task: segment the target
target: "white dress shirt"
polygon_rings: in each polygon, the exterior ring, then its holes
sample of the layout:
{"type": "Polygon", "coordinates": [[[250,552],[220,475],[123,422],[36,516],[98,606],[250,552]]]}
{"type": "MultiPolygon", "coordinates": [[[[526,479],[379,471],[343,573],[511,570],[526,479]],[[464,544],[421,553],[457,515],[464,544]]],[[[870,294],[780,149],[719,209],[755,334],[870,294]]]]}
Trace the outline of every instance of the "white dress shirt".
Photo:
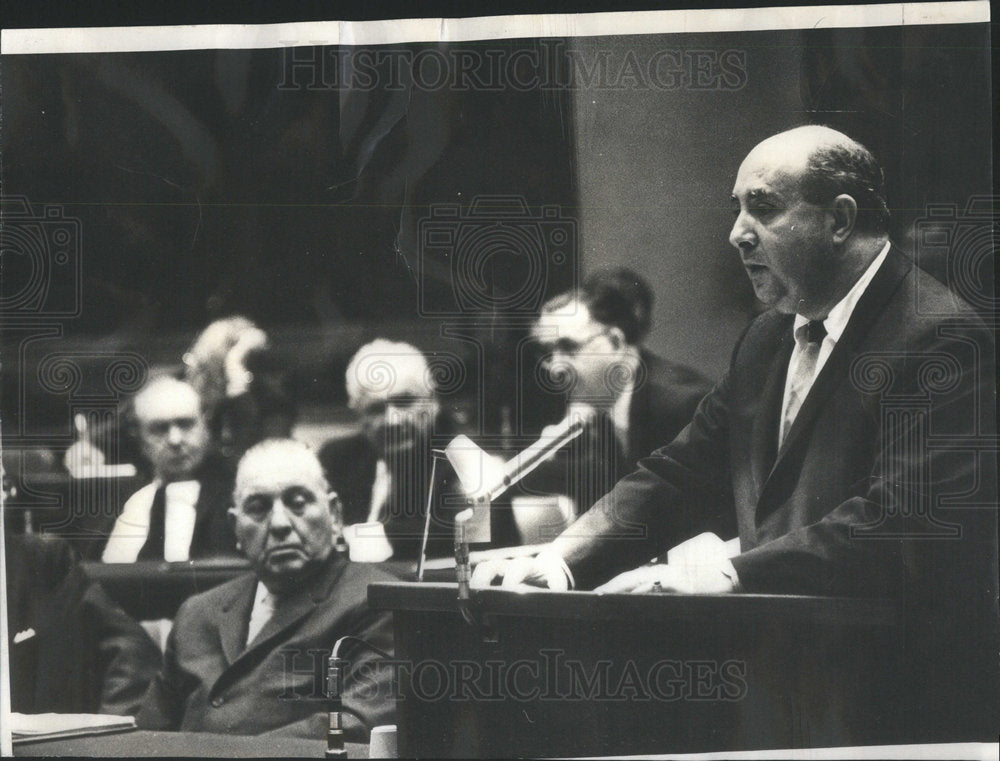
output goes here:
{"type": "MultiPolygon", "coordinates": [[[[114,526],[102,556],[102,561],[108,563],[122,563],[135,562],[148,536],[152,504],[157,490],[163,484],[158,479],[135,492],[127,501],[114,526]]],[[[195,480],[168,483],[165,489],[165,526],[164,559],[171,562],[188,560],[196,519],[196,506],[200,491],[200,483],[195,480]]]]}
{"type": "Polygon", "coordinates": [[[622,391],[616,399],[611,411],[611,417],[615,430],[616,436],[624,451],[628,451],[629,415],[637,377],[641,360],[637,353],[629,353],[622,362],[629,370],[628,379],[622,391]]]}
{"type": "MultiPolygon", "coordinates": [[[[858,302],[884,261],[890,248],[888,241],[879,254],[871,263],[847,294],[830,311],[827,317],[822,321],[827,333],[822,342],[812,375],[807,384],[806,391],[811,387],[844,331],[858,302]]],[[[790,399],[791,386],[799,364],[805,352],[803,342],[797,340],[789,362],[779,422],[779,437],[790,399]]],[[[800,335],[800,329],[809,324],[809,319],[801,315],[796,315],[793,326],[793,335],[800,335]]],[[[807,394],[802,394],[803,400],[807,394]]]]}
{"type": "Polygon", "coordinates": [[[258,581],[248,626],[247,641],[247,647],[251,644],[274,613],[276,601],[275,596],[269,592],[264,584],[258,581]]]}

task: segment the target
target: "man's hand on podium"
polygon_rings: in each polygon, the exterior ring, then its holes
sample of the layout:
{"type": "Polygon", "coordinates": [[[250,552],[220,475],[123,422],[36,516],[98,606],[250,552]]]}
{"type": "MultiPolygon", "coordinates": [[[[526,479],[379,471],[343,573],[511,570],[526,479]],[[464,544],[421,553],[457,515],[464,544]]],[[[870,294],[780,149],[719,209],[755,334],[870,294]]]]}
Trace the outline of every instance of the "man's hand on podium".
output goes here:
{"type": "Polygon", "coordinates": [[[523,557],[506,560],[495,560],[485,561],[477,565],[472,575],[471,582],[472,588],[483,588],[496,585],[506,588],[512,588],[521,585],[544,587],[557,591],[566,591],[572,586],[570,572],[562,558],[554,552],[543,551],[534,557],[523,557]]]}
{"type": "Polygon", "coordinates": [[[724,594],[739,591],[739,579],[729,559],[724,558],[717,562],[706,564],[661,564],[647,565],[622,573],[594,590],[598,593],[621,593],[644,594],[660,592],[686,594],[724,594]]]}

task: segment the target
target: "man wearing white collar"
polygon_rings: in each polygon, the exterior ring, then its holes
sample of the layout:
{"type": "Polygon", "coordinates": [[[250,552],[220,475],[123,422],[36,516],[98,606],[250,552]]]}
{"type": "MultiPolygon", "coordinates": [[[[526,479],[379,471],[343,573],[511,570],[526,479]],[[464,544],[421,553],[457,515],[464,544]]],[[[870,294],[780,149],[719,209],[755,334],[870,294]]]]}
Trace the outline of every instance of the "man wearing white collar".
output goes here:
{"type": "Polygon", "coordinates": [[[897,644],[910,666],[897,688],[914,738],[967,740],[996,730],[996,573],[997,497],[994,336],[969,307],[889,244],[882,171],[870,152],[846,135],[826,127],[807,126],[776,135],[757,145],[741,164],[732,194],[734,223],[728,239],[737,250],[758,298],[771,308],[752,322],[734,349],[727,374],[700,405],[687,429],[647,459],[531,562],[482,565],[475,570],[473,585],[530,583],[557,588],[598,586],[600,592],[763,593],[891,597],[904,608],[905,640],[897,644]],[[703,532],[740,539],[737,554],[715,551],[678,553],[688,562],[639,565],[647,559],[703,532]]]}
{"type": "Polygon", "coordinates": [[[235,540],[226,515],[232,488],[231,469],[209,453],[209,438],[199,396],[191,385],[169,376],[159,376],[149,381],[132,401],[143,451],[153,468],[154,480],[129,498],[116,522],[102,556],[103,562],[122,563],[143,560],[183,561],[193,557],[235,553],[235,540]]]}

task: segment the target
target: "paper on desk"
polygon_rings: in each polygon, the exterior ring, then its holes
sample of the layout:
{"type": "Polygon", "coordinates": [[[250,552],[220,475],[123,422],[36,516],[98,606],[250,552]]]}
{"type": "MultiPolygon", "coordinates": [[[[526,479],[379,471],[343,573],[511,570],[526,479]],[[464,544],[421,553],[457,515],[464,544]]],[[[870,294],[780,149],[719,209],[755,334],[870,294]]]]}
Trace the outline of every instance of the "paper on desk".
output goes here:
{"type": "Polygon", "coordinates": [[[55,713],[27,714],[12,712],[9,717],[13,741],[32,739],[51,739],[136,729],[135,717],[104,714],[63,714],[55,713]]]}

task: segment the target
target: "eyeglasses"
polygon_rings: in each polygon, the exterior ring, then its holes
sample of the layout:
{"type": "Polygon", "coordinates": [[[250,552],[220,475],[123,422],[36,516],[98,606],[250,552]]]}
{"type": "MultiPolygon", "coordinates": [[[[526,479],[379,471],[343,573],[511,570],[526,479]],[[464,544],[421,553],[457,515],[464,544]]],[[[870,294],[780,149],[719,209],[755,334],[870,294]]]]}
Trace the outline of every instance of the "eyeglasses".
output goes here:
{"type": "Polygon", "coordinates": [[[583,341],[579,341],[568,338],[560,338],[553,342],[540,342],[545,351],[551,354],[559,353],[566,355],[574,355],[582,350],[598,338],[607,334],[607,329],[602,329],[595,332],[583,341]]]}

